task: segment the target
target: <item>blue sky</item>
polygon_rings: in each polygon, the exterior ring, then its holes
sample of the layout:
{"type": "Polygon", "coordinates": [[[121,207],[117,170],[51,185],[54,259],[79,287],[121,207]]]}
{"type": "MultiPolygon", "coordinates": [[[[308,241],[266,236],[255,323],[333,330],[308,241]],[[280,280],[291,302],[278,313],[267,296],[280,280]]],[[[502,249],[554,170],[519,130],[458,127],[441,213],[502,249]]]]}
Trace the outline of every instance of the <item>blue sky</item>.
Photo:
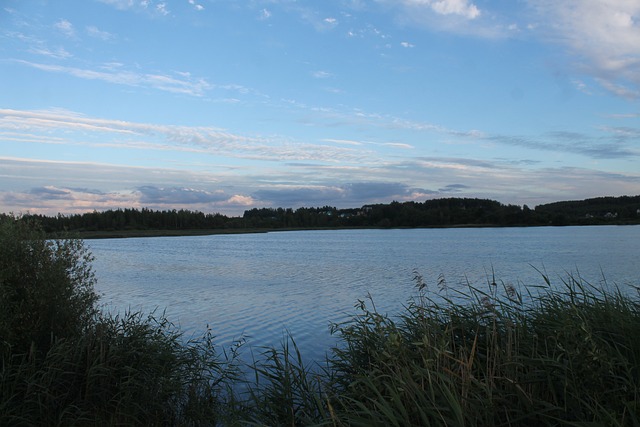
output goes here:
{"type": "Polygon", "coordinates": [[[530,207],[547,202],[640,193],[640,3],[636,0],[306,0],[84,0],[70,1],[5,0],[0,3],[0,212],[54,214],[121,208],[186,209],[235,215],[254,207],[288,207],[315,206],[358,207],[365,204],[450,197],[481,197],[530,207]]]}

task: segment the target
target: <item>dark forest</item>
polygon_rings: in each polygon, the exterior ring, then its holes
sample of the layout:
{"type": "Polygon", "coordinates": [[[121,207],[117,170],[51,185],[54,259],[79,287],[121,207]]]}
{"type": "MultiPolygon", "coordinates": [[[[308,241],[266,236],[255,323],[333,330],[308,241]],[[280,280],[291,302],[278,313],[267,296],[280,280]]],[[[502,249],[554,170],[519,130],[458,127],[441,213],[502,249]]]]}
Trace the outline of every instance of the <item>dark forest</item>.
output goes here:
{"type": "Polygon", "coordinates": [[[359,208],[339,209],[331,206],[290,208],[256,208],[245,211],[241,217],[230,217],[220,214],[186,210],[158,210],[129,208],[79,214],[48,216],[27,213],[21,216],[22,220],[39,222],[46,232],[110,232],[156,230],[259,230],[325,228],[346,228],[439,227],[486,226],[543,226],[621,224],[640,224],[640,196],[623,196],[619,197],[602,197],[576,201],[565,201],[539,205],[532,209],[527,206],[507,205],[493,200],[472,198],[446,198],[415,202],[392,202],[388,204],[365,205],[359,208]]]}

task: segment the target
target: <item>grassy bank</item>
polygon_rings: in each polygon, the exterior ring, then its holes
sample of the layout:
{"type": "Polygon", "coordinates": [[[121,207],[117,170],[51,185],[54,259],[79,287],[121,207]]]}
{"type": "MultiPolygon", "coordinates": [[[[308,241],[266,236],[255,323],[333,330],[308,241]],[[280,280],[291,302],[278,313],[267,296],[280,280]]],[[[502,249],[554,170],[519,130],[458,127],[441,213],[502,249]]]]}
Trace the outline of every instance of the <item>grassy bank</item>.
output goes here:
{"type": "Polygon", "coordinates": [[[414,291],[402,312],[392,316],[378,312],[370,297],[357,302],[351,320],[331,327],[339,342],[321,366],[305,363],[292,337],[277,347],[263,349],[250,367],[241,366],[238,355],[246,350],[241,344],[224,349],[215,345],[215,331],[206,331],[199,337],[186,337],[161,314],[113,314],[97,312],[89,256],[79,241],[46,242],[38,231],[6,222],[0,224],[0,355],[0,425],[214,425],[441,426],[640,425],[640,304],[636,295],[623,293],[614,286],[594,287],[577,275],[554,284],[541,273],[540,283],[518,288],[490,279],[484,289],[452,290],[443,280],[427,281],[416,271],[414,291]]]}

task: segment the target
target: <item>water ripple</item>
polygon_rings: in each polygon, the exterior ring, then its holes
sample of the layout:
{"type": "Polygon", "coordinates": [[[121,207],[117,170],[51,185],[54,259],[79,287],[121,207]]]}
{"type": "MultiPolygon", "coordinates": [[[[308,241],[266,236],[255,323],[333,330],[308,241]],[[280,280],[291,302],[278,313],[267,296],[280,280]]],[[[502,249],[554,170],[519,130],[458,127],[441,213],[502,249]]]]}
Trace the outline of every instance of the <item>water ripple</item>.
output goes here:
{"type": "Polygon", "coordinates": [[[103,294],[103,301],[111,311],[130,308],[145,311],[166,308],[167,316],[181,327],[187,335],[200,333],[209,324],[221,345],[226,345],[243,336],[255,347],[279,345],[289,331],[305,354],[314,359],[321,359],[325,352],[336,340],[329,335],[329,323],[342,321],[355,312],[354,305],[371,294],[379,310],[390,314],[397,313],[413,292],[413,270],[422,272],[430,291],[436,291],[439,277],[444,277],[449,289],[465,289],[468,284],[483,288],[494,279],[525,284],[543,284],[540,275],[532,266],[547,270],[552,280],[578,269],[583,277],[596,282],[602,277],[601,266],[609,282],[640,285],[640,267],[635,258],[640,251],[640,226],[626,227],[594,227],[414,230],[371,230],[315,231],[186,237],[98,240],[87,241],[96,259],[94,266],[98,280],[98,292],[103,294]]]}

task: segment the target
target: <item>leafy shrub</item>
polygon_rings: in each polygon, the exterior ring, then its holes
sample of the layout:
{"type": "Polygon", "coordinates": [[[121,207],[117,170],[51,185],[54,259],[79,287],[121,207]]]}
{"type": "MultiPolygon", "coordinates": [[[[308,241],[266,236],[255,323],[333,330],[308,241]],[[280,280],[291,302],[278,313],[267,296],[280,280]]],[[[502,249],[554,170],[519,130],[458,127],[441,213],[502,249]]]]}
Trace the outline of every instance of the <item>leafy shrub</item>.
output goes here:
{"type": "Polygon", "coordinates": [[[239,378],[235,348],[230,354],[217,352],[210,329],[200,337],[187,339],[165,316],[145,315],[141,313],[103,314],[96,309],[97,296],[93,290],[95,279],[90,265],[92,258],[80,240],[49,240],[36,225],[14,218],[0,215],[0,342],[2,346],[0,372],[0,425],[215,425],[236,406],[230,384],[239,378]]]}
{"type": "Polygon", "coordinates": [[[31,351],[46,353],[56,339],[78,337],[88,328],[97,312],[96,305],[99,296],[94,292],[95,277],[91,265],[93,259],[81,240],[48,240],[37,224],[26,222],[11,216],[0,217],[0,338],[5,348],[10,347],[13,353],[25,353],[31,351]]]}

